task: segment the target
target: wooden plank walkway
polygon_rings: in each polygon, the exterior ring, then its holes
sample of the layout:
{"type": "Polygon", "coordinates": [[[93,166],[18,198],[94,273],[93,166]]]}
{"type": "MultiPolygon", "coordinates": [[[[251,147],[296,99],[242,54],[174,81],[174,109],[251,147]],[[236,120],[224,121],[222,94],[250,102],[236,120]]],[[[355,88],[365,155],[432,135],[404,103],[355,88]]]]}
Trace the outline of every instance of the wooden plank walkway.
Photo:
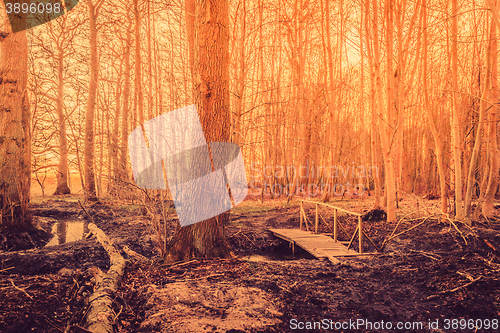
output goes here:
{"type": "Polygon", "coordinates": [[[314,234],[310,232],[296,229],[267,229],[276,236],[302,248],[318,259],[328,259],[334,263],[339,263],[339,260],[335,257],[358,256],[361,254],[353,250],[348,250],[347,247],[340,242],[335,242],[331,237],[320,234],[314,234]]]}

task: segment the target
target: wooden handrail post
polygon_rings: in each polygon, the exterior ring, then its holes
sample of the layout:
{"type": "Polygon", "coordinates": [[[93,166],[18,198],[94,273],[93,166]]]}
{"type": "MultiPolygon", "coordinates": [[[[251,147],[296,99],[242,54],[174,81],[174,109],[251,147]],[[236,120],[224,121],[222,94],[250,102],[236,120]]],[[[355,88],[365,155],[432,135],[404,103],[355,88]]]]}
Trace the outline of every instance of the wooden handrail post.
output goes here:
{"type": "Polygon", "coordinates": [[[334,241],[337,242],[338,240],[338,233],[337,216],[337,209],[334,209],[334,241]]]}
{"type": "Polygon", "coordinates": [[[318,221],[319,223],[318,214],[318,204],[316,204],[315,219],[315,232],[317,235],[318,231],[318,221]]]}
{"type": "Polygon", "coordinates": [[[303,208],[303,203],[304,202],[300,201],[300,208],[299,212],[300,218],[300,223],[299,230],[304,230],[302,229],[303,221],[303,214],[302,216],[303,208]]]}
{"type": "Polygon", "coordinates": [[[362,242],[363,238],[362,225],[362,217],[360,216],[358,216],[358,225],[359,231],[358,235],[359,241],[359,253],[362,254],[363,252],[362,242]]]}

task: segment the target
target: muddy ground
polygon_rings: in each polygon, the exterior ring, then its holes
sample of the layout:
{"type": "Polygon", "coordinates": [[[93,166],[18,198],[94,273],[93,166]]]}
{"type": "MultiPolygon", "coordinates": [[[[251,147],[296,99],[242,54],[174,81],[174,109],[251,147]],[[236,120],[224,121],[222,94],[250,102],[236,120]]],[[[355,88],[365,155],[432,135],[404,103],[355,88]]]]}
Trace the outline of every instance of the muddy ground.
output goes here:
{"type": "MultiPolygon", "coordinates": [[[[490,319],[490,329],[476,331],[493,331],[493,319],[500,320],[500,222],[477,219],[471,227],[462,223],[439,219],[436,215],[438,202],[409,196],[400,203],[399,218],[405,217],[398,226],[397,233],[425,221],[422,225],[386,243],[383,254],[343,259],[338,265],[315,259],[299,248],[293,256],[287,243],[272,236],[266,228],[299,228],[299,202],[280,199],[260,201],[247,200],[233,211],[226,231],[236,257],[228,260],[196,260],[171,266],[161,265],[156,233],[151,225],[152,215],[140,205],[109,200],[87,207],[88,216],[73,197],[39,201],[32,204],[35,221],[44,229],[51,230],[58,221],[88,222],[92,219],[121,249],[125,246],[148,258],[148,262],[129,261],[116,300],[117,325],[120,332],[287,332],[300,325],[323,320],[323,331],[370,331],[364,326],[335,330],[335,324],[362,319],[379,325],[377,331],[392,331],[380,326],[382,321],[395,325],[399,322],[422,323],[422,329],[408,327],[402,331],[431,331],[427,323],[439,320],[437,332],[457,331],[447,319],[490,319]]],[[[0,332],[64,332],[68,323],[79,324],[84,315],[86,298],[92,291],[92,273],[95,266],[104,270],[109,267],[109,258],[94,237],[73,242],[28,251],[0,252],[0,332]]],[[[378,221],[365,222],[365,231],[379,247],[393,231],[395,224],[378,221]]],[[[358,212],[366,211],[372,205],[370,200],[347,200],[331,203],[358,212]]],[[[354,231],[356,220],[340,213],[339,217],[349,234],[354,231]]],[[[333,210],[321,208],[321,213],[329,224],[333,218],[333,210]]],[[[174,224],[175,213],[171,208],[167,214],[167,228],[174,224]]],[[[308,216],[313,219],[313,205],[305,205],[308,216]]],[[[323,221],[320,226],[320,232],[332,232],[323,221]]],[[[363,251],[374,252],[367,242],[363,251]]],[[[468,327],[464,332],[477,330],[468,327]]],[[[350,236],[342,235],[344,241],[350,236]]]]}

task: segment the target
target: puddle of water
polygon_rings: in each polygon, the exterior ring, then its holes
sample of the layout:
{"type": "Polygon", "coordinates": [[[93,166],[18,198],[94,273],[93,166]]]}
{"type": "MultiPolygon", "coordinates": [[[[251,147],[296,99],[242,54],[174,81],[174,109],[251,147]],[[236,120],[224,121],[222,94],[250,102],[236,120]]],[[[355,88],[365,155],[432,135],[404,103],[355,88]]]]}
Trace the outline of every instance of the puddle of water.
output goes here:
{"type": "Polygon", "coordinates": [[[55,236],[44,246],[49,246],[60,245],[65,243],[72,242],[79,240],[83,238],[85,234],[89,232],[88,227],[87,228],[88,223],[86,222],[70,220],[60,220],[52,226],[52,232],[55,236]]]}
{"type": "Polygon", "coordinates": [[[244,256],[243,259],[252,262],[270,262],[279,260],[283,261],[284,260],[297,260],[303,258],[304,258],[304,256],[298,255],[293,256],[292,254],[288,255],[280,253],[276,253],[278,254],[273,254],[259,255],[255,254],[244,256]]]}
{"type": "Polygon", "coordinates": [[[269,257],[260,255],[249,255],[251,256],[246,256],[242,259],[252,262],[270,262],[274,260],[269,257]]]}

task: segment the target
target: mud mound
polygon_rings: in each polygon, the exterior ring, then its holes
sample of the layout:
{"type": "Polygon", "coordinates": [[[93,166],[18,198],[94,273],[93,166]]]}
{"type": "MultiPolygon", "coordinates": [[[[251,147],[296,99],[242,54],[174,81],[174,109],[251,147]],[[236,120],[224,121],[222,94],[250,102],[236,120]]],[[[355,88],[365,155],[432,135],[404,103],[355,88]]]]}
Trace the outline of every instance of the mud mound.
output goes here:
{"type": "Polygon", "coordinates": [[[179,282],[160,287],[153,285],[147,285],[139,288],[139,297],[143,297],[148,300],[145,305],[147,318],[141,325],[141,332],[226,332],[230,330],[241,330],[258,329],[278,323],[281,315],[274,304],[270,301],[271,295],[258,288],[231,286],[224,283],[218,283],[207,285],[200,285],[194,282],[179,282]]]}

